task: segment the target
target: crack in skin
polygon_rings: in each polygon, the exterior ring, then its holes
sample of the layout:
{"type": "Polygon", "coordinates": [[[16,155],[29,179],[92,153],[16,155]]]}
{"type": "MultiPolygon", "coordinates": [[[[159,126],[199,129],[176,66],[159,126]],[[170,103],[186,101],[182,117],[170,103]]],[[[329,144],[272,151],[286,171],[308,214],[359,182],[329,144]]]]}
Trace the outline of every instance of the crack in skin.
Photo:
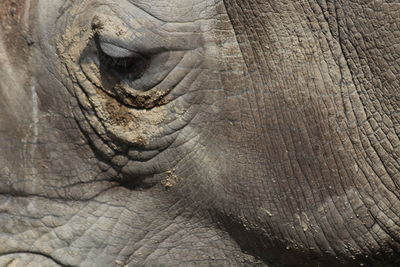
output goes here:
{"type": "MultiPolygon", "coordinates": [[[[43,253],[28,251],[15,251],[11,252],[5,253],[0,253],[0,261],[1,263],[2,257],[12,257],[8,262],[1,266],[8,267],[17,267],[22,266],[21,264],[30,264],[36,263],[31,261],[22,263],[20,261],[20,256],[25,256],[25,255],[42,257],[49,260],[55,265],[62,267],[74,267],[71,265],[66,265],[52,257],[43,253]]],[[[44,266],[43,263],[42,261],[41,266],[44,266]]]]}

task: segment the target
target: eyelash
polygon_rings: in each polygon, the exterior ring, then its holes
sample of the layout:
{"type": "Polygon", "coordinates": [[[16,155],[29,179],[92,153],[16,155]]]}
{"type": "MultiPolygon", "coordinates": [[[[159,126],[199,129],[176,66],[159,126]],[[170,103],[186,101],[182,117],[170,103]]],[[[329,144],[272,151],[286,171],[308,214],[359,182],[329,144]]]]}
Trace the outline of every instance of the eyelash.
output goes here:
{"type": "Polygon", "coordinates": [[[141,59],[135,58],[114,58],[109,56],[99,49],[99,59],[101,64],[103,64],[109,68],[114,70],[118,72],[127,73],[129,73],[138,61],[141,61],[141,59]]]}

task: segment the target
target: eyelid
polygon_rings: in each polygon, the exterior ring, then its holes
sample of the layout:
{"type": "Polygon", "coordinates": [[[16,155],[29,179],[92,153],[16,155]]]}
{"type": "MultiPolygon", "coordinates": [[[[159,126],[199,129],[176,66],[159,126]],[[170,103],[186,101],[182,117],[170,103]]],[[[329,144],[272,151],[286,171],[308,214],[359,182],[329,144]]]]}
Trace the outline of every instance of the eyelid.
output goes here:
{"type": "Polygon", "coordinates": [[[132,58],[141,57],[143,56],[134,51],[124,48],[121,47],[108,42],[100,42],[100,47],[103,52],[107,55],[113,58],[132,58]]]}

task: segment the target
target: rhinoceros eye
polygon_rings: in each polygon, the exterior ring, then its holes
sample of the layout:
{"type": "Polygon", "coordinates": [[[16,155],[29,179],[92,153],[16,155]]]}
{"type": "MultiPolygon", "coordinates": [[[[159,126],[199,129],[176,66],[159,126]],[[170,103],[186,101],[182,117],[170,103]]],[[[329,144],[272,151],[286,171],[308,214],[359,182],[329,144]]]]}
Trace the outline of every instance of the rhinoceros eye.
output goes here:
{"type": "Polygon", "coordinates": [[[106,54],[102,51],[100,49],[99,54],[99,59],[101,64],[112,70],[117,71],[123,73],[128,73],[132,71],[134,71],[134,67],[138,65],[138,63],[142,62],[143,60],[142,58],[138,58],[130,57],[132,58],[126,57],[120,58],[112,57],[106,54]]]}
{"type": "Polygon", "coordinates": [[[132,80],[137,79],[141,77],[145,71],[148,65],[148,58],[138,53],[117,46],[112,44],[106,43],[97,43],[97,47],[99,60],[101,66],[106,69],[111,73],[121,79],[127,79],[132,80]]]}

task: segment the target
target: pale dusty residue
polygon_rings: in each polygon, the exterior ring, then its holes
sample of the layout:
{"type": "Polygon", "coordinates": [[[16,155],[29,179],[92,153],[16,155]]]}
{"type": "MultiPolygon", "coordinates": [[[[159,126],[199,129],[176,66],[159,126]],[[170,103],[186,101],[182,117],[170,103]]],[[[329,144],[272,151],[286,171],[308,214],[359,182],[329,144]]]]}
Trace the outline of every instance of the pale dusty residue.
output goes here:
{"type": "Polygon", "coordinates": [[[36,192],[37,178],[37,166],[33,163],[36,156],[35,156],[38,144],[39,128],[39,120],[40,122],[39,113],[39,103],[37,91],[35,84],[30,87],[31,98],[30,103],[31,101],[31,109],[30,113],[31,115],[29,129],[25,138],[25,142],[24,151],[25,157],[28,161],[27,162],[27,166],[30,170],[32,182],[32,190],[36,192]]]}
{"type": "Polygon", "coordinates": [[[38,98],[35,85],[34,84],[31,88],[31,92],[32,110],[32,122],[31,126],[32,132],[32,138],[31,153],[32,157],[35,151],[37,142],[38,134],[39,130],[38,129],[38,124],[39,120],[38,115],[38,98]]]}
{"type": "Polygon", "coordinates": [[[156,136],[159,132],[159,125],[167,114],[164,106],[156,107],[150,110],[145,109],[141,110],[132,109],[120,104],[117,100],[105,94],[102,90],[98,90],[98,94],[93,96],[90,100],[95,109],[98,116],[107,130],[117,137],[132,143],[139,144],[147,144],[149,140],[152,136],[156,136]]]}

